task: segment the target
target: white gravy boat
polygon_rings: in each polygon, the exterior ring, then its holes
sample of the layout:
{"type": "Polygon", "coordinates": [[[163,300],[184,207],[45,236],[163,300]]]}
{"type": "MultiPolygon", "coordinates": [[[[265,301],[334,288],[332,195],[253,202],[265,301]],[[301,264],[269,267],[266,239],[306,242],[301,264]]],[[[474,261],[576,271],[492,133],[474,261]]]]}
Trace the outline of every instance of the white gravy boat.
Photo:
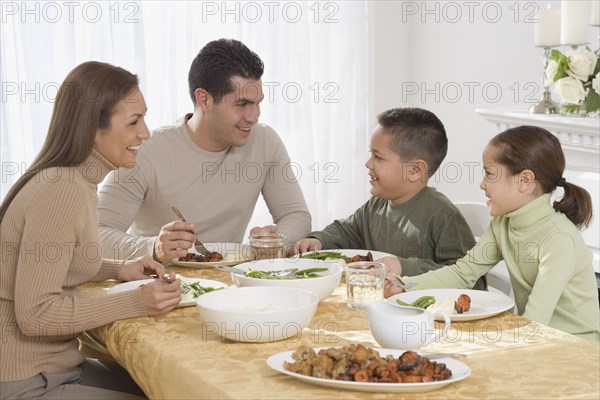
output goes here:
{"type": "Polygon", "coordinates": [[[442,311],[430,312],[426,310],[412,307],[406,307],[396,306],[385,301],[375,301],[366,305],[371,332],[378,344],[384,348],[414,350],[438,340],[446,334],[451,323],[450,318],[446,313],[442,311]],[[444,317],[445,325],[440,335],[436,334],[434,320],[436,316],[444,317]]]}

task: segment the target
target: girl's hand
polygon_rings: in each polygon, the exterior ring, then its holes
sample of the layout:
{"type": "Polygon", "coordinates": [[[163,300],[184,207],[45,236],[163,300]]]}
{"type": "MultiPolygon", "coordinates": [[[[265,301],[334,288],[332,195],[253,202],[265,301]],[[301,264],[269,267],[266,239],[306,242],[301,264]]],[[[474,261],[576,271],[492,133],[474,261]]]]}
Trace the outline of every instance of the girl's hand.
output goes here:
{"type": "Polygon", "coordinates": [[[392,282],[397,281],[396,276],[401,275],[402,269],[400,261],[397,257],[392,257],[388,256],[375,260],[377,262],[381,262],[386,264],[387,268],[386,275],[384,283],[384,297],[390,297],[390,296],[404,292],[404,290],[395,286],[392,282]]]}
{"type": "Polygon", "coordinates": [[[175,279],[172,283],[168,283],[158,278],[157,280],[147,285],[142,285],[141,287],[143,300],[148,316],[155,316],[163,314],[170,311],[176,307],[181,300],[180,279],[175,279]]]}
{"type": "Polygon", "coordinates": [[[150,275],[155,274],[158,276],[163,276],[165,272],[163,265],[155,261],[149,256],[145,256],[132,260],[126,261],[121,267],[119,274],[119,278],[123,281],[130,281],[150,278],[150,275]]]}

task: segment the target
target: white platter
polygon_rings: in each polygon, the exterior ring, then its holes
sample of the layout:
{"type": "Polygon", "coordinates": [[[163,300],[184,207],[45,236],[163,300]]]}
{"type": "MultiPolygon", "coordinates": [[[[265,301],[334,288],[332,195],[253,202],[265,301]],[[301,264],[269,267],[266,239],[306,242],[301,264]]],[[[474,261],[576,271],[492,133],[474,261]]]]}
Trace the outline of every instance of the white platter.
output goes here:
{"type": "MultiPolygon", "coordinates": [[[[388,253],[377,251],[372,250],[356,249],[324,249],[319,252],[338,252],[347,257],[352,257],[356,255],[366,256],[368,252],[371,252],[374,260],[381,258],[390,256],[392,257],[396,257],[395,255],[388,253]]],[[[317,253],[316,251],[307,252],[301,255],[306,255],[310,254],[317,253]]],[[[334,259],[327,259],[327,261],[332,260],[336,260],[334,259]]]]}
{"type": "MultiPolygon", "coordinates": [[[[205,248],[212,252],[220,252],[223,256],[223,260],[216,262],[204,262],[180,261],[176,258],[171,261],[173,265],[195,268],[212,268],[219,265],[232,266],[252,260],[252,249],[247,245],[239,243],[204,243],[205,248]]],[[[197,254],[195,248],[191,247],[187,252],[197,254]]]]}
{"type": "MultiPolygon", "coordinates": [[[[143,280],[140,280],[125,282],[114,286],[107,291],[108,294],[113,294],[136,289],[141,285],[149,284],[155,281],[157,279],[147,279],[143,280]]],[[[218,281],[194,278],[186,278],[179,276],[178,277],[182,282],[190,283],[199,282],[200,286],[205,287],[221,287],[228,288],[228,285],[218,281]]],[[[182,299],[176,308],[195,306],[195,299],[190,291],[188,294],[182,294],[182,299]]]]}
{"type": "Polygon", "coordinates": [[[396,303],[397,299],[407,303],[411,303],[420,297],[425,296],[434,296],[438,302],[448,298],[455,300],[462,294],[467,294],[471,299],[471,306],[469,311],[462,314],[453,313],[449,315],[452,321],[458,322],[461,321],[467,321],[487,318],[498,314],[505,311],[510,310],[515,306],[514,301],[503,293],[464,289],[425,289],[401,293],[388,298],[387,301],[394,305],[401,306],[396,303]]]}
{"type": "MultiPolygon", "coordinates": [[[[345,381],[312,377],[296,373],[289,371],[284,368],[284,362],[295,362],[292,358],[293,351],[287,351],[273,355],[267,359],[267,365],[276,371],[290,376],[302,381],[312,384],[340,390],[347,390],[367,392],[398,393],[413,393],[433,391],[466,378],[470,375],[471,369],[465,364],[459,361],[449,358],[436,359],[435,361],[439,363],[443,363],[452,371],[452,375],[450,379],[441,381],[418,383],[386,383],[364,382],[345,381]]],[[[397,358],[406,350],[397,350],[391,349],[375,348],[383,358],[387,355],[391,355],[397,358]]],[[[314,348],[317,353],[321,348],[314,348]]]]}

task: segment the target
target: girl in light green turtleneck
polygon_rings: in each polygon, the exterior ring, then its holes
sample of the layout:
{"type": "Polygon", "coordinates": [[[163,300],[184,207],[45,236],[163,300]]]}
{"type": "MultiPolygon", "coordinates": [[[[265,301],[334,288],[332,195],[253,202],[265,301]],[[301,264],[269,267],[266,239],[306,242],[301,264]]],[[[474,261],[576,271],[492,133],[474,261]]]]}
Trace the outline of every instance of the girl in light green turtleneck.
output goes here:
{"type": "MultiPolygon", "coordinates": [[[[455,288],[468,288],[503,259],[508,269],[519,313],[526,318],[598,343],[600,339],[600,320],[598,308],[598,291],[592,263],[592,255],[582,238],[578,228],[588,227],[592,217],[592,204],[590,195],[585,189],[564,180],[565,159],[559,140],[549,132],[539,127],[524,126],[506,130],[493,138],[483,152],[484,176],[480,186],[488,198],[487,204],[493,218],[486,232],[466,256],[452,265],[414,277],[402,277],[402,282],[417,282],[417,289],[450,287],[455,288]],[[551,195],[559,187],[564,188],[564,196],[551,204],[551,195]]],[[[402,274],[401,264],[394,259],[387,259],[390,275],[402,274]]],[[[388,296],[399,292],[388,283],[385,290],[388,296]]]]}

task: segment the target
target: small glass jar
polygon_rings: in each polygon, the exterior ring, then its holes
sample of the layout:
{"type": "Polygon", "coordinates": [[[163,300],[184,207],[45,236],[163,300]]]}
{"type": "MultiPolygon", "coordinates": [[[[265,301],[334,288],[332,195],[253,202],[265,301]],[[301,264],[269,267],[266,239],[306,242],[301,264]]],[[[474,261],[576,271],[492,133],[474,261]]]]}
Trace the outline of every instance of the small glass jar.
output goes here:
{"type": "Polygon", "coordinates": [[[259,233],[257,234],[253,234],[249,236],[249,243],[252,250],[253,258],[255,260],[283,258],[285,257],[285,236],[280,233],[259,233]]]}

